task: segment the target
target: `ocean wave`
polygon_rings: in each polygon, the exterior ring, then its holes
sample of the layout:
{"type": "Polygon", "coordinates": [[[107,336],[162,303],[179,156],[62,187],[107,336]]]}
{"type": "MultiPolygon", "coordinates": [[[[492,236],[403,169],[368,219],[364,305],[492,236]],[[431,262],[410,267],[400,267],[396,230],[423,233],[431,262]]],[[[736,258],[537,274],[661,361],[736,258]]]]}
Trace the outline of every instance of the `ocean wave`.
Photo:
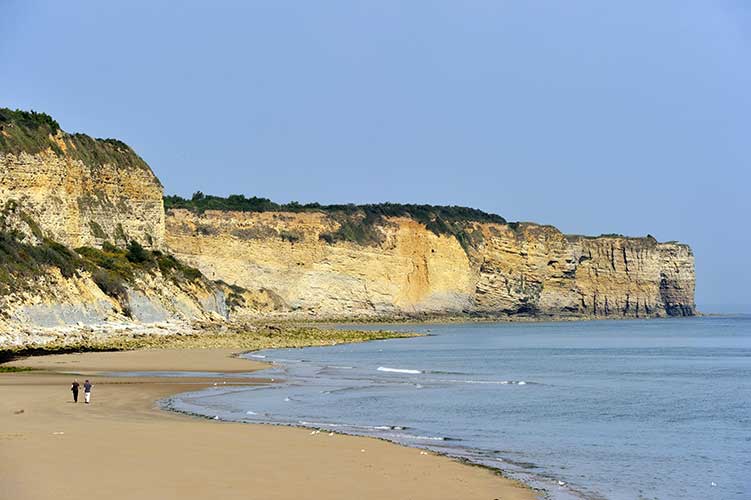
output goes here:
{"type": "Polygon", "coordinates": [[[447,437],[437,436],[430,436],[416,435],[397,433],[389,433],[382,436],[389,438],[397,440],[402,440],[429,441],[447,441],[456,440],[447,437]]]}
{"type": "Polygon", "coordinates": [[[417,374],[424,373],[420,370],[400,368],[396,368],[384,367],[382,366],[377,368],[377,371],[388,372],[398,373],[411,374],[417,374]]]}
{"type": "Polygon", "coordinates": [[[468,379],[470,380],[456,379],[432,379],[427,382],[438,383],[472,384],[487,385],[522,385],[535,384],[535,382],[530,382],[522,380],[518,381],[514,380],[476,380],[468,379]]]}
{"type": "Polygon", "coordinates": [[[402,431],[409,428],[405,426],[391,425],[383,425],[373,426],[337,423],[319,422],[315,422],[300,420],[298,424],[308,427],[336,428],[340,428],[353,430],[370,431],[398,430],[402,431]]]}

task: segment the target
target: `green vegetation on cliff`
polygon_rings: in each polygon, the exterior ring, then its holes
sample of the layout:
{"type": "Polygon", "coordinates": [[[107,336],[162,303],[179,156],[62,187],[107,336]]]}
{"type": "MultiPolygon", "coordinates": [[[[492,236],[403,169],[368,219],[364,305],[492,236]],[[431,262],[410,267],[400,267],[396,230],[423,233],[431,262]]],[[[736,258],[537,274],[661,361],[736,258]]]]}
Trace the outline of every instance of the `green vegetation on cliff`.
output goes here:
{"type": "Polygon", "coordinates": [[[16,233],[0,230],[0,295],[18,291],[17,287],[23,287],[23,281],[36,279],[44,275],[46,268],[56,267],[64,277],[69,278],[83,271],[89,272],[96,283],[105,293],[116,298],[122,298],[125,293],[125,283],[134,280],[138,273],[158,270],[164,276],[176,282],[194,281],[203,277],[199,271],[182,263],[173,256],[159,251],[149,251],[144,249],[136,242],[131,242],[129,250],[125,250],[106,244],[100,249],[89,247],[83,247],[73,251],[63,245],[45,238],[37,245],[24,242],[16,233]],[[137,244],[141,252],[138,258],[134,258],[133,249],[137,244]]]}
{"type": "Polygon", "coordinates": [[[477,209],[458,206],[441,206],[422,204],[407,204],[389,203],[367,204],[360,205],[346,204],[322,205],[318,203],[301,204],[295,201],[285,204],[278,204],[266,198],[253,197],[247,198],[241,194],[235,194],[224,197],[203,194],[199,191],[194,194],[191,199],[186,199],[176,195],[169,195],[164,197],[165,209],[182,208],[202,213],[208,210],[255,212],[268,212],[272,211],[287,212],[310,212],[341,213],[353,215],[362,214],[372,217],[410,217],[421,222],[429,222],[437,219],[454,222],[463,221],[506,223],[505,219],[499,215],[487,213],[477,209]]]}
{"type": "Polygon", "coordinates": [[[84,269],[84,261],[74,252],[56,242],[45,239],[38,246],[22,242],[15,233],[0,231],[0,295],[16,291],[17,286],[21,286],[21,281],[25,279],[32,280],[43,274],[45,267],[57,267],[63,276],[72,277],[78,269],[84,269]]]}
{"type": "Polygon", "coordinates": [[[131,241],[125,250],[106,243],[99,249],[91,247],[84,247],[76,249],[76,253],[81,256],[85,264],[82,268],[91,272],[92,278],[102,291],[116,299],[122,299],[125,295],[125,283],[134,280],[138,273],[155,271],[158,269],[161,274],[177,283],[199,280],[203,275],[198,270],[182,263],[173,256],[156,250],[152,251],[146,250],[136,241],[131,241]]]}
{"type": "Polygon", "coordinates": [[[18,155],[22,153],[34,154],[49,150],[58,156],[82,161],[86,166],[93,167],[105,164],[112,164],[124,167],[131,167],[149,169],[148,165],[126,144],[116,139],[96,139],[84,134],[68,134],[62,131],[58,123],[49,115],[32,111],[12,110],[0,107],[0,154],[9,154],[18,155]]]}
{"type": "Polygon", "coordinates": [[[440,206],[421,204],[408,204],[386,203],[357,205],[350,204],[323,205],[316,203],[302,204],[295,202],[279,204],[265,198],[253,197],[248,198],[240,194],[231,195],[225,198],[196,192],[189,200],[176,195],[164,196],[165,209],[186,209],[200,214],[208,210],[254,212],[321,212],[327,214],[339,224],[338,231],[322,234],[321,239],[328,243],[335,243],[339,241],[349,241],[361,244],[379,244],[382,240],[382,233],[378,230],[379,226],[387,225],[387,217],[407,217],[421,223],[437,235],[450,235],[456,237],[465,248],[476,243],[479,235],[473,235],[474,231],[468,230],[468,224],[474,222],[507,223],[503,217],[476,209],[458,206],[440,206]]]}

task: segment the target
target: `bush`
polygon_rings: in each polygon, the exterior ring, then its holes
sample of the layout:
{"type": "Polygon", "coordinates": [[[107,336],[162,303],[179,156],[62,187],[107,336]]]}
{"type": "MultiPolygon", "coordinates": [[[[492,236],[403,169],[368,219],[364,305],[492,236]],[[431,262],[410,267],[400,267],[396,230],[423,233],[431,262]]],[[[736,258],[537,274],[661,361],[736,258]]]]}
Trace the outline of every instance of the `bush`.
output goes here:
{"type": "Polygon", "coordinates": [[[31,281],[39,277],[48,268],[57,268],[64,277],[70,278],[77,274],[86,264],[79,256],[62,245],[48,239],[43,239],[39,245],[31,245],[22,241],[22,235],[14,232],[0,231],[0,294],[12,293],[23,289],[25,282],[31,281]]]}
{"type": "Polygon", "coordinates": [[[37,129],[41,127],[47,128],[50,132],[55,133],[60,129],[59,124],[49,115],[45,113],[39,113],[32,110],[30,111],[17,110],[13,111],[6,108],[0,108],[0,124],[13,122],[30,129],[37,129]]]}
{"type": "Polygon", "coordinates": [[[328,244],[333,244],[337,241],[336,240],[335,236],[331,233],[326,232],[328,233],[321,233],[319,236],[319,240],[324,242],[328,244]]]}
{"type": "Polygon", "coordinates": [[[197,269],[182,263],[172,255],[164,254],[159,251],[154,251],[152,253],[161,272],[164,276],[173,278],[173,280],[177,280],[184,279],[190,281],[194,281],[203,277],[202,273],[197,269]]]}
{"type": "Polygon", "coordinates": [[[101,269],[96,271],[92,274],[92,279],[105,294],[119,301],[125,301],[127,298],[127,292],[122,277],[110,271],[101,269]]]}
{"type": "Polygon", "coordinates": [[[105,242],[101,249],[89,247],[76,248],[76,252],[84,258],[90,265],[92,269],[102,268],[111,271],[126,280],[132,279],[134,271],[134,264],[127,259],[125,251],[105,242]]]}
{"type": "Polygon", "coordinates": [[[138,264],[146,262],[150,260],[149,255],[139,242],[135,240],[131,240],[128,245],[127,250],[126,257],[130,262],[138,264]]]}
{"type": "Polygon", "coordinates": [[[299,233],[286,231],[281,231],[280,236],[283,241],[286,241],[294,244],[302,239],[302,237],[299,233]]]}

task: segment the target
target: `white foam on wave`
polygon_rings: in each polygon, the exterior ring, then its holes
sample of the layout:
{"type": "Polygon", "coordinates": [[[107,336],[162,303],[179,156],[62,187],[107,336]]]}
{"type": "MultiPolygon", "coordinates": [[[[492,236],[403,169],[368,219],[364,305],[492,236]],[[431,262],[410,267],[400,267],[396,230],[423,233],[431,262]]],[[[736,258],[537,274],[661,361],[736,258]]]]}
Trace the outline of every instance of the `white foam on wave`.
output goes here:
{"type": "Polygon", "coordinates": [[[391,426],[385,425],[375,426],[361,425],[337,423],[319,422],[315,422],[300,420],[297,422],[301,425],[309,427],[336,428],[356,429],[369,431],[398,430],[405,430],[407,427],[399,426],[391,426]]]}
{"type": "Polygon", "coordinates": [[[265,355],[255,354],[251,354],[248,356],[256,358],[265,359],[266,357],[265,355]]]}
{"type": "Polygon", "coordinates": [[[411,374],[419,374],[423,371],[412,369],[393,368],[387,367],[379,367],[378,366],[377,371],[388,372],[400,373],[411,374]]]}
{"type": "Polygon", "coordinates": [[[451,379],[436,379],[434,380],[430,380],[430,382],[443,383],[453,383],[470,384],[493,385],[526,385],[533,382],[520,381],[508,380],[473,380],[451,379]]]}
{"type": "Polygon", "coordinates": [[[447,439],[443,437],[431,436],[426,436],[406,434],[394,433],[392,434],[386,434],[385,436],[397,439],[419,440],[424,441],[444,441],[447,439]]]}
{"type": "Polygon", "coordinates": [[[299,424],[305,426],[326,427],[344,427],[344,425],[342,424],[329,423],[319,422],[312,422],[300,420],[301,421],[298,421],[299,424]]]}

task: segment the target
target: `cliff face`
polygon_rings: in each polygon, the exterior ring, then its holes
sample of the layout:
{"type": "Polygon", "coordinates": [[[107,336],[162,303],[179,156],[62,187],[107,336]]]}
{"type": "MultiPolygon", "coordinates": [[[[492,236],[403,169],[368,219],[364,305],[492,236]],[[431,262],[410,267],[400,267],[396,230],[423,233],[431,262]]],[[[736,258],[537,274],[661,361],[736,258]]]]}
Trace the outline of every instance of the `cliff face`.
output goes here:
{"type": "Polygon", "coordinates": [[[209,276],[275,297],[274,312],[320,318],[463,313],[492,316],[519,314],[542,316],[610,317],[639,317],[694,314],[694,265],[692,252],[686,245],[656,242],[653,238],[597,237],[566,236],[552,226],[466,222],[462,240],[452,235],[437,234],[408,217],[390,217],[377,227],[382,237],[378,244],[363,245],[352,242],[332,242],[324,236],[336,231],[341,225],[331,214],[270,212],[258,213],[209,211],[201,215],[181,209],[168,211],[166,222],[166,242],[171,251],[209,276]]]}
{"type": "Polygon", "coordinates": [[[0,110],[0,203],[16,201],[50,238],[73,248],[100,245],[105,241],[123,246],[127,241],[135,240],[147,247],[159,248],[163,245],[164,217],[161,185],[147,164],[121,141],[94,139],[82,134],[68,134],[59,129],[54,121],[34,121],[30,114],[0,110]]]}
{"type": "Polygon", "coordinates": [[[7,342],[10,335],[22,344],[29,329],[81,324],[145,322],[150,323],[171,320],[216,319],[228,317],[227,293],[231,290],[205,279],[198,271],[185,266],[166,254],[142,250],[138,262],[131,262],[126,251],[112,247],[108,249],[83,248],[75,251],[49,239],[37,223],[15,203],[0,204],[0,346],[7,342]]]}
{"type": "Polygon", "coordinates": [[[281,206],[260,198],[197,196],[193,201],[168,196],[169,204],[197,209],[170,209],[165,219],[161,185],[147,164],[121,141],[64,133],[48,115],[0,109],[0,331],[13,332],[19,328],[84,323],[206,319],[267,315],[310,318],[341,318],[470,314],[491,317],[516,315],[542,317],[640,317],[694,314],[694,259],[689,246],[646,238],[566,236],[552,226],[506,223],[502,217],[466,208],[384,204],[359,207],[281,206]],[[244,212],[201,210],[241,206],[244,212]],[[125,245],[135,240],[144,248],[125,251],[125,245]]]}
{"type": "Polygon", "coordinates": [[[24,343],[30,328],[109,322],[156,322],[171,320],[226,318],[229,313],[227,298],[231,290],[212,282],[163,253],[144,250],[131,262],[122,248],[136,240],[145,248],[158,249],[164,247],[164,211],[161,185],[147,164],[122,142],[110,139],[93,139],[85,135],[64,133],[48,115],[0,109],[0,345],[9,342],[24,343]]]}

